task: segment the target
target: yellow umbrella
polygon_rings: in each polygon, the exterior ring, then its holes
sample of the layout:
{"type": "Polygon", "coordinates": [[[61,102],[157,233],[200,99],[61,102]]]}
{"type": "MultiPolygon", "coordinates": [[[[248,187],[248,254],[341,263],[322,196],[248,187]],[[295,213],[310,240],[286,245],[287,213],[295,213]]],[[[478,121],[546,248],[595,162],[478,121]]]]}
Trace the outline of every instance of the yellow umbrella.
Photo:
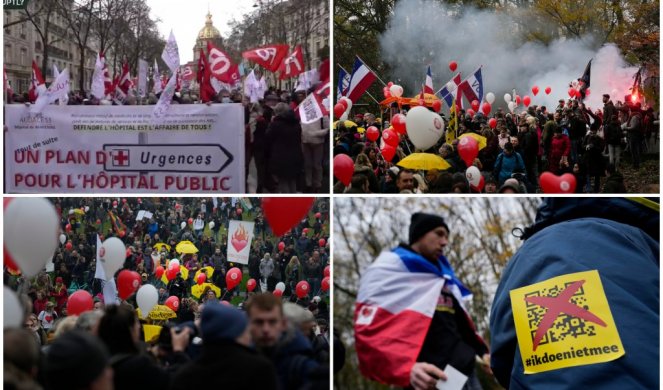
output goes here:
{"type": "MultiPolygon", "coordinates": [[[[185,280],[187,280],[188,279],[189,271],[185,266],[181,265],[180,266],[180,273],[182,274],[182,278],[185,280]]],[[[163,283],[167,285],[169,281],[168,280],[166,276],[167,270],[165,271],[161,279],[163,283]]]]}
{"type": "MultiPolygon", "coordinates": [[[[343,121],[343,122],[346,128],[349,128],[358,126],[355,122],[348,120],[343,121]]],[[[337,121],[333,123],[333,129],[335,129],[337,128],[337,124],[341,121],[337,121]]]]}
{"type": "Polygon", "coordinates": [[[146,343],[150,343],[155,342],[157,341],[161,331],[162,327],[157,325],[155,325],[143,324],[144,335],[144,339],[146,343]]]}
{"type": "Polygon", "coordinates": [[[207,279],[208,279],[212,278],[214,270],[212,267],[208,266],[206,267],[204,267],[197,271],[194,276],[194,281],[197,281],[198,277],[198,276],[201,272],[205,272],[207,279]]]}
{"type": "Polygon", "coordinates": [[[363,134],[366,130],[366,129],[362,127],[358,127],[357,130],[358,133],[363,134]]]}
{"type": "Polygon", "coordinates": [[[192,242],[188,241],[182,241],[177,244],[176,248],[176,252],[178,253],[185,254],[194,254],[198,252],[198,250],[194,244],[192,242]]]}
{"type": "Polygon", "coordinates": [[[158,243],[156,244],[152,247],[158,251],[161,251],[164,246],[168,252],[171,249],[170,245],[163,243],[158,243]]]}
{"type": "Polygon", "coordinates": [[[75,215],[84,215],[85,213],[85,211],[77,208],[72,210],[75,215]]]}
{"type": "Polygon", "coordinates": [[[466,134],[462,134],[459,138],[468,137],[474,138],[478,143],[479,147],[479,151],[487,146],[487,139],[484,137],[475,133],[464,133],[466,134]]]}
{"type": "MultiPolygon", "coordinates": [[[[148,319],[157,320],[161,321],[166,320],[177,317],[177,314],[173,310],[168,307],[164,305],[155,305],[153,309],[148,313],[148,319]]],[[[142,314],[140,309],[136,309],[136,312],[139,317],[143,319],[142,314]]]]}
{"type": "Polygon", "coordinates": [[[398,165],[404,168],[415,170],[428,170],[432,169],[445,170],[452,166],[440,156],[430,153],[413,153],[398,162],[398,165]]]}
{"type": "Polygon", "coordinates": [[[211,283],[203,283],[202,285],[194,284],[191,289],[191,295],[199,299],[204,292],[207,287],[209,287],[215,294],[217,298],[221,298],[221,292],[220,288],[211,283]]]}

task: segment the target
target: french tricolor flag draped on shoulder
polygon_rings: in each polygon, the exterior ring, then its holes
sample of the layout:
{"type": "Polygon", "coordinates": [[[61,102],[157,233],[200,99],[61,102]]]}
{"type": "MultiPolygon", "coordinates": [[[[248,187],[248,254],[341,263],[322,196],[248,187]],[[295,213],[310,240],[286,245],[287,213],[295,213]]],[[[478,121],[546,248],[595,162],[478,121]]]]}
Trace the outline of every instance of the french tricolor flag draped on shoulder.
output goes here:
{"type": "Polygon", "coordinates": [[[420,352],[433,317],[442,289],[445,285],[463,307],[463,301],[471,297],[470,291],[456,278],[450,265],[444,255],[439,258],[437,267],[418,254],[401,245],[392,251],[383,252],[362,276],[355,310],[355,343],[361,373],[370,379],[386,384],[404,387],[410,386],[410,372],[420,352]]]}
{"type": "Polygon", "coordinates": [[[424,93],[429,94],[434,94],[435,92],[433,87],[433,83],[431,69],[429,64],[427,71],[424,88],[424,93]]]}
{"type": "Polygon", "coordinates": [[[358,100],[366,91],[376,79],[377,77],[363,61],[357,57],[355,61],[352,74],[346,95],[355,104],[358,100]]]}

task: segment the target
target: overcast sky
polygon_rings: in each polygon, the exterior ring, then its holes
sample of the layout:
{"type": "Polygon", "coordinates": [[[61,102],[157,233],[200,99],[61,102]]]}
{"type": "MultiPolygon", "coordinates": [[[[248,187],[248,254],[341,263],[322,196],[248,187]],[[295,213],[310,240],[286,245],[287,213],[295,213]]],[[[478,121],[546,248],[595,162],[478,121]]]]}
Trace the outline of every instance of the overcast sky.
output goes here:
{"type": "Polygon", "coordinates": [[[159,31],[166,40],[172,28],[178,43],[181,65],[193,59],[193,47],[199,31],[204,27],[208,8],[211,13],[214,26],[220,31],[223,38],[227,37],[231,30],[228,23],[234,19],[241,20],[243,15],[253,11],[254,0],[188,0],[184,1],[166,0],[146,0],[152,11],[152,18],[160,18],[159,31]]]}

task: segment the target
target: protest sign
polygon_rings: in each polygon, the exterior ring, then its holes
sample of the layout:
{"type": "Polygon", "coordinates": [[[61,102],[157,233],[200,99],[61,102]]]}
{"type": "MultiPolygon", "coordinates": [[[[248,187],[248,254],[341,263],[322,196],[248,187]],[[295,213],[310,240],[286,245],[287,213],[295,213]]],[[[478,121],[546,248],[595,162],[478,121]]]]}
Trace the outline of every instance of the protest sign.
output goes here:
{"type": "Polygon", "coordinates": [[[248,264],[248,260],[251,247],[251,243],[253,236],[254,222],[250,222],[235,220],[231,220],[229,223],[228,233],[227,258],[228,262],[244,264],[248,264]]]}
{"type": "Polygon", "coordinates": [[[218,105],[178,105],[171,107],[162,124],[151,124],[153,106],[46,106],[42,113],[31,112],[30,108],[22,105],[6,105],[5,174],[6,191],[12,193],[84,193],[107,192],[156,193],[213,192],[244,193],[244,116],[241,104],[218,105]]]}

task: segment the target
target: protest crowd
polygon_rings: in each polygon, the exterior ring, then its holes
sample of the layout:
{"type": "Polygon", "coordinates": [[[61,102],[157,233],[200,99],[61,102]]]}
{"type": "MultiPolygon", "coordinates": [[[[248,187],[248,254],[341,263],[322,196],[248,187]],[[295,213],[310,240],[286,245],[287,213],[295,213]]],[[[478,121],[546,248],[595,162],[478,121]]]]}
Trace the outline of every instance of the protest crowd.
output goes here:
{"type": "Polygon", "coordinates": [[[22,275],[18,249],[9,249],[18,265],[5,263],[5,317],[8,312],[7,296],[16,293],[19,314],[12,313],[17,327],[5,324],[5,388],[51,389],[110,388],[181,389],[202,384],[240,388],[297,389],[329,388],[329,244],[328,199],[298,198],[311,200],[286,231],[281,220],[273,220],[275,206],[292,214],[293,205],[286,211],[282,204],[267,206],[267,198],[145,198],[51,198],[60,230],[59,243],[50,263],[30,277],[22,275]],[[247,264],[229,261],[229,242],[235,247],[237,242],[229,226],[237,221],[251,221],[253,227],[247,264]],[[121,239],[123,264],[111,275],[100,276],[99,268],[108,269],[111,247],[107,242],[121,239]],[[145,298],[153,292],[155,300],[145,311],[145,298]]]}
{"type": "MultiPolygon", "coordinates": [[[[376,78],[370,69],[363,72],[363,79],[355,82],[352,75],[342,84],[345,71],[341,71],[338,91],[339,103],[333,108],[338,119],[334,126],[334,153],[335,193],[520,193],[555,192],[578,193],[626,193],[622,169],[626,166],[636,171],[640,170],[644,155],[658,153],[659,115],[651,106],[643,106],[637,84],[633,88],[633,93],[624,97],[603,94],[603,107],[588,107],[583,100],[589,93],[589,74],[568,85],[570,99],[559,99],[556,108],[533,104],[531,97],[505,94],[504,99],[509,109],[495,108],[495,94],[489,93],[482,97],[483,87],[474,90],[468,81],[452,80],[435,94],[430,74],[420,94],[410,99],[402,97],[403,87],[390,83],[384,87],[385,100],[379,103],[381,111],[377,113],[352,110],[352,104],[376,78]],[[423,107],[434,113],[441,112],[442,102],[450,106],[450,115],[437,117],[444,126],[436,139],[421,141],[427,130],[425,120],[417,126],[410,126],[410,113],[423,107]],[[472,108],[462,109],[464,95],[471,103],[472,108]],[[456,92],[449,90],[449,85],[454,86],[456,92]]],[[[481,84],[481,67],[475,73],[472,85],[481,84]]],[[[649,185],[642,192],[657,192],[659,188],[649,185]]],[[[355,69],[367,68],[364,63],[355,64],[355,69]]],[[[533,86],[532,95],[539,94],[539,87],[533,86]]],[[[550,86],[544,92],[552,93],[550,86]]],[[[426,117],[417,110],[417,116],[426,117]]]]}

